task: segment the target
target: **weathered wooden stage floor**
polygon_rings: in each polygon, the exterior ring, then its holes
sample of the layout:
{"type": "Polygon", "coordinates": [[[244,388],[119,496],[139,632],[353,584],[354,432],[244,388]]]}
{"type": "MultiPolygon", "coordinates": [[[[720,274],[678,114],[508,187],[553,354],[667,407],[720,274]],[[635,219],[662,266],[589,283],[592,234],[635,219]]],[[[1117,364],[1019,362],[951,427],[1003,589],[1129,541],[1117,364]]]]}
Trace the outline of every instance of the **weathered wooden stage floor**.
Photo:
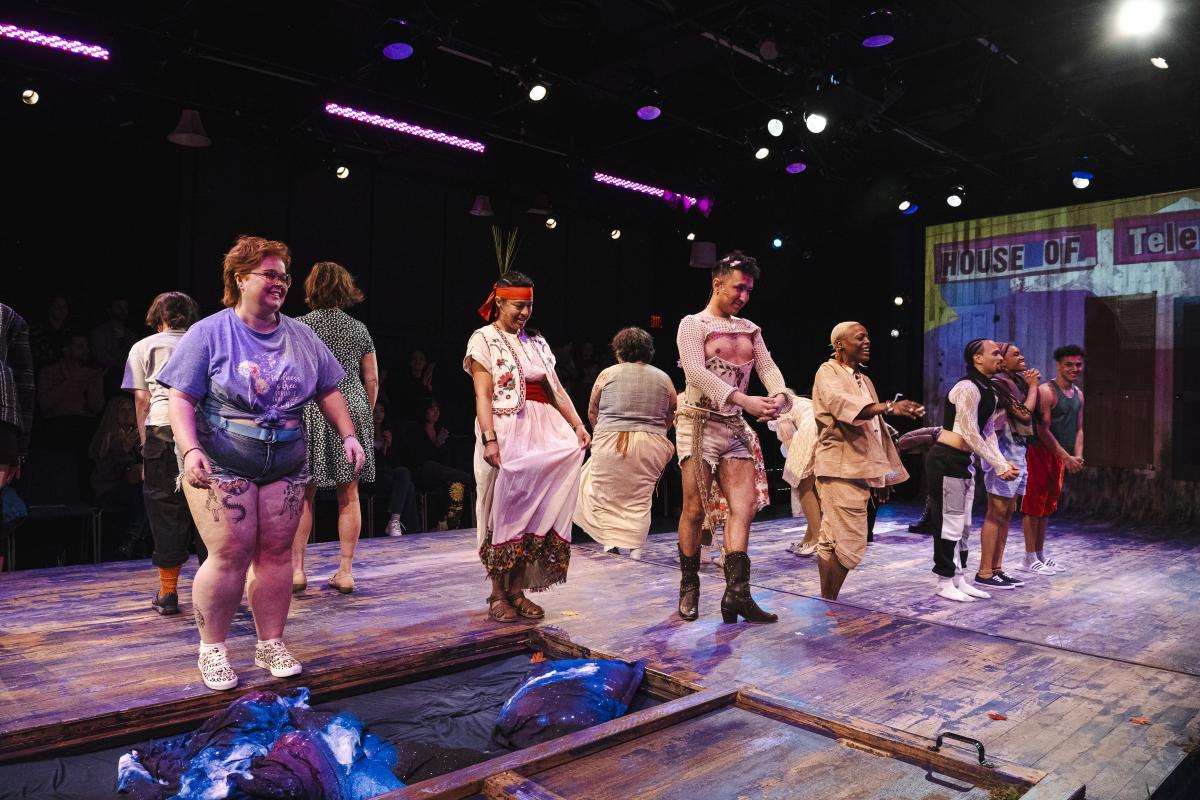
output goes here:
{"type": "MultiPolygon", "coordinates": [[[[603,554],[591,546],[576,546],[568,583],[538,597],[547,609],[546,625],[579,644],[625,657],[642,657],[661,670],[705,686],[751,685],[822,708],[930,737],[947,728],[983,740],[991,754],[1086,784],[1088,798],[1145,798],[1177,771],[1200,738],[1200,538],[1157,531],[1123,531],[1107,525],[1052,524],[1053,555],[1072,566],[1071,572],[1051,578],[1031,577],[1025,587],[968,606],[932,599],[928,538],[907,534],[885,509],[865,563],[849,577],[840,604],[819,599],[815,564],[785,552],[803,521],[777,520],[756,523],[751,548],[756,598],[782,618],[775,626],[722,625],[717,607],[724,582],[715,566],[706,564],[702,576],[701,619],[685,624],[673,614],[677,585],[673,536],[652,536],[643,562],[603,554]]],[[[185,615],[161,619],[147,607],[156,579],[145,561],[0,574],[0,742],[29,728],[153,704],[186,703],[209,693],[198,680],[188,587],[195,561],[186,566],[180,589],[185,615]]],[[[360,590],[343,597],[322,584],[336,563],[336,543],[311,548],[310,589],[294,603],[286,638],[310,677],[362,664],[382,655],[421,651],[512,631],[486,619],[482,571],[474,554],[474,532],[467,531],[362,541],[356,575],[360,590]]],[[[253,628],[248,615],[240,613],[228,644],[244,688],[271,684],[269,674],[252,666],[253,628]]],[[[1007,549],[1010,565],[1020,556],[1019,530],[1007,549]]]]}

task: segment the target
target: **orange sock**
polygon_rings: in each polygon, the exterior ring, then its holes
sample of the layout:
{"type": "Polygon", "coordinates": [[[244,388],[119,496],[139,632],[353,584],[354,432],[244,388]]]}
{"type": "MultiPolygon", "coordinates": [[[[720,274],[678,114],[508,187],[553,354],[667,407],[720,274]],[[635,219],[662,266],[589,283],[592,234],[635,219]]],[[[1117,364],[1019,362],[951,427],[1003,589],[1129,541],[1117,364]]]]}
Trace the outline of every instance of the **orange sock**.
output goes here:
{"type": "Polygon", "coordinates": [[[176,593],[178,580],[181,568],[179,565],[171,568],[159,568],[160,582],[160,587],[159,596],[161,597],[171,593],[176,593]]]}

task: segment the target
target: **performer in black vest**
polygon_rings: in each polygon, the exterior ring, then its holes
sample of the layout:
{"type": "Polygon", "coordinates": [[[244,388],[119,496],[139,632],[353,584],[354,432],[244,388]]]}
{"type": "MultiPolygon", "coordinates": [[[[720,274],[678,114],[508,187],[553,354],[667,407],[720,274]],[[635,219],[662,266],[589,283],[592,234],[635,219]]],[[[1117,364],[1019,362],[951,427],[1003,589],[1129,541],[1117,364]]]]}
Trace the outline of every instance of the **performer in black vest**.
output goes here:
{"type": "Polygon", "coordinates": [[[989,379],[1001,368],[1003,361],[999,346],[993,340],[975,339],[963,351],[968,373],[952,387],[947,396],[943,426],[936,442],[926,454],[926,472],[929,490],[934,551],[934,573],[939,576],[938,596],[955,601],[970,602],[977,598],[988,599],[990,594],[971,585],[966,576],[975,470],[971,462],[973,454],[977,454],[991,465],[1002,480],[1011,481],[1017,478],[1019,471],[1005,460],[999,448],[994,428],[1005,412],[989,379]],[[959,562],[954,561],[956,547],[959,551],[959,562]]]}

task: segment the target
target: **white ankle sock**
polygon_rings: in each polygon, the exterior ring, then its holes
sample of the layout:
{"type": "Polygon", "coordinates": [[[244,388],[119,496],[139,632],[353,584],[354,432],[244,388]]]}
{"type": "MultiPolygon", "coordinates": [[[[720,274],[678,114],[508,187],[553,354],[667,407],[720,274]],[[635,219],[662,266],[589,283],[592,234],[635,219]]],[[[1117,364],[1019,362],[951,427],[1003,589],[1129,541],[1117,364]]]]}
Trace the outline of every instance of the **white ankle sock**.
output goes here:
{"type": "Polygon", "coordinates": [[[200,655],[202,655],[210,651],[214,651],[226,652],[226,646],[224,642],[214,643],[207,643],[201,642],[199,648],[200,655]]]}
{"type": "Polygon", "coordinates": [[[962,592],[972,597],[983,599],[990,599],[991,595],[988,593],[971,585],[964,574],[957,574],[953,580],[954,585],[962,592]]]}
{"type": "Polygon", "coordinates": [[[261,640],[257,640],[256,646],[259,647],[272,644],[277,642],[282,643],[282,638],[273,638],[275,639],[261,640]]]}

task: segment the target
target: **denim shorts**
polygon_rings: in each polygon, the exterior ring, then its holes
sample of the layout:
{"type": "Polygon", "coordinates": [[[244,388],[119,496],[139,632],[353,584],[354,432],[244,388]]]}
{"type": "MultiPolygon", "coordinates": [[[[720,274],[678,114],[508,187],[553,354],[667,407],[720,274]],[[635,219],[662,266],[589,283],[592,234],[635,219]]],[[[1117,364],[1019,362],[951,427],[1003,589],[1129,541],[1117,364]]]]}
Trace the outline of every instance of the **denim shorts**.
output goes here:
{"type": "MultiPolygon", "coordinates": [[[[237,434],[233,429],[215,429],[204,420],[197,417],[198,443],[209,461],[212,479],[223,481],[244,479],[260,486],[286,479],[290,482],[308,482],[306,435],[286,442],[268,442],[252,437],[237,434]]],[[[177,458],[183,475],[182,459],[177,447],[177,458]]]]}
{"type": "Polygon", "coordinates": [[[997,433],[997,441],[1001,452],[1007,461],[1018,469],[1019,474],[1017,479],[1012,481],[1002,481],[988,462],[984,461],[984,482],[987,493],[998,497],[1011,498],[1025,494],[1028,474],[1026,464],[1026,448],[1024,442],[1015,440],[1010,427],[1006,426],[997,433]]]}

